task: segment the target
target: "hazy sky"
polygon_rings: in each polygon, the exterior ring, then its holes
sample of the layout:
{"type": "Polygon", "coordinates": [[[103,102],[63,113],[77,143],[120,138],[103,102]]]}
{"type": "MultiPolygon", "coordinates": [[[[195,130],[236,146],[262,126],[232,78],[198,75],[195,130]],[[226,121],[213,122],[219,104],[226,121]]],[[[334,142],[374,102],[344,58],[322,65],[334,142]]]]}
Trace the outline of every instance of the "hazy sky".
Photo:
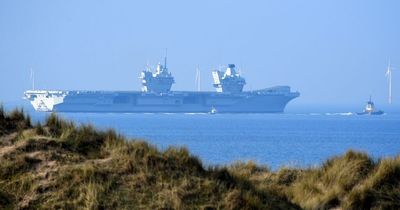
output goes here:
{"type": "Polygon", "coordinates": [[[0,0],[0,101],[11,101],[21,99],[24,90],[30,89],[30,68],[34,68],[37,88],[44,89],[125,90],[140,90],[139,75],[148,61],[152,66],[163,59],[165,48],[168,48],[168,66],[175,78],[174,90],[195,90],[195,69],[198,64],[202,73],[202,90],[212,90],[211,70],[233,62],[239,66],[247,82],[246,90],[286,84],[301,92],[301,97],[292,102],[291,106],[312,104],[351,105],[364,103],[371,93],[378,104],[387,104],[387,81],[385,73],[389,60],[397,68],[393,72],[393,91],[395,106],[400,106],[400,1],[344,0],[287,1],[283,0],[268,1],[156,1],[69,1],[0,0]]]}

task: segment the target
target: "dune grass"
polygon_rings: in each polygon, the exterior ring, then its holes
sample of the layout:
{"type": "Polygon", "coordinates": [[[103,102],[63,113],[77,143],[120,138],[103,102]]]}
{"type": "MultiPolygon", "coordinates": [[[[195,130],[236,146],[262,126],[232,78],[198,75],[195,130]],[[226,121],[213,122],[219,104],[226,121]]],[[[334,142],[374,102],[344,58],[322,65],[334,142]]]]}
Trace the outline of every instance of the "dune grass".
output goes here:
{"type": "Polygon", "coordinates": [[[30,118],[21,110],[6,112],[0,107],[0,209],[179,209],[331,209],[335,208],[350,209],[400,209],[400,157],[383,159],[376,161],[364,153],[349,151],[344,155],[331,158],[318,167],[308,168],[282,168],[276,171],[270,171],[267,167],[258,165],[253,162],[239,162],[226,166],[214,166],[204,167],[200,159],[190,154],[186,148],[171,147],[162,151],[145,142],[126,138],[111,130],[99,130],[90,125],[76,125],[72,122],[61,119],[55,114],[50,115],[43,124],[32,124],[30,118]]]}

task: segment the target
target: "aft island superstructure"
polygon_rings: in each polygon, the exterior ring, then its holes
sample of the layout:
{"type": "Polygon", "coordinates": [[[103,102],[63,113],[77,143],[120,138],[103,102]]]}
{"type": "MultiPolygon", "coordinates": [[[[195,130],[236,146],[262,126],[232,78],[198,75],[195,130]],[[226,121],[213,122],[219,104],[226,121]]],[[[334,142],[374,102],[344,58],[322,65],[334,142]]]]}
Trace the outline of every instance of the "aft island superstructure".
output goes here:
{"type": "Polygon", "coordinates": [[[172,75],[168,70],[165,59],[164,65],[158,64],[155,73],[149,68],[141,72],[142,91],[81,91],[59,90],[29,90],[24,93],[26,99],[30,101],[35,110],[47,112],[101,112],[142,113],[206,113],[216,110],[220,113],[276,113],[283,112],[285,107],[289,101],[299,96],[299,92],[292,92],[289,86],[279,86],[251,91],[243,91],[243,88],[246,83],[245,79],[236,71],[234,64],[229,64],[225,72],[214,70],[212,74],[216,91],[171,91],[172,84],[176,82],[172,75]]]}

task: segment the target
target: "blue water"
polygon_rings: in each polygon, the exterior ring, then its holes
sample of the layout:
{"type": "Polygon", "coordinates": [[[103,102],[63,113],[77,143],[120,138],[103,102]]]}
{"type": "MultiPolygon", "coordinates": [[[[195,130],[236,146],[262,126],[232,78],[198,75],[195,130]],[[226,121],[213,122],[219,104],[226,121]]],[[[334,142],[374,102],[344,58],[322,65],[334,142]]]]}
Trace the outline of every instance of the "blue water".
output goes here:
{"type": "MultiPolygon", "coordinates": [[[[169,145],[186,147],[206,164],[228,164],[240,160],[253,160],[258,163],[266,165],[273,169],[283,166],[311,166],[320,164],[329,157],[342,154],[349,149],[367,152],[377,158],[396,155],[400,154],[400,114],[389,114],[381,116],[359,116],[348,113],[315,113],[297,114],[293,113],[277,114],[218,114],[214,115],[202,114],[113,114],[59,113],[62,117],[83,123],[91,123],[101,128],[114,128],[123,135],[134,138],[147,140],[161,149],[166,149],[169,145]]],[[[33,118],[37,120],[43,120],[46,114],[33,112],[33,118]]]]}

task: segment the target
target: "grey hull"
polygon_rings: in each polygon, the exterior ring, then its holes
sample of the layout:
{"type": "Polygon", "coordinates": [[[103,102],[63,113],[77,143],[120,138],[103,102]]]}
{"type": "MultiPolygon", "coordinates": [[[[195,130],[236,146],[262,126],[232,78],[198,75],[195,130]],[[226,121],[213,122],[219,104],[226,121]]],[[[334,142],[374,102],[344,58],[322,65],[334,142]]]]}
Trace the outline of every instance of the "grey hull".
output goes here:
{"type": "Polygon", "coordinates": [[[285,107],[289,101],[298,96],[294,94],[278,95],[255,95],[249,94],[233,95],[209,93],[210,94],[186,93],[178,93],[166,95],[158,95],[134,93],[122,93],[109,95],[105,94],[98,96],[101,100],[93,95],[85,95],[66,97],[63,103],[54,106],[52,111],[63,112],[118,112],[127,113],[132,112],[143,113],[155,113],[159,112],[170,113],[203,113],[210,112],[213,106],[219,113],[276,113],[283,112],[285,107]],[[95,97],[92,101],[84,103],[79,98],[86,98],[95,97]],[[110,101],[108,103],[103,101],[110,101]]]}
{"type": "Polygon", "coordinates": [[[234,94],[227,93],[205,92],[175,91],[161,94],[153,93],[145,93],[137,91],[28,91],[24,94],[28,100],[30,100],[35,109],[39,111],[56,112],[105,112],[136,113],[205,113],[209,112],[214,108],[219,113],[276,113],[283,112],[288,102],[299,96],[299,92],[292,92],[286,87],[284,88],[273,88],[254,91],[250,91],[234,94]]]}

